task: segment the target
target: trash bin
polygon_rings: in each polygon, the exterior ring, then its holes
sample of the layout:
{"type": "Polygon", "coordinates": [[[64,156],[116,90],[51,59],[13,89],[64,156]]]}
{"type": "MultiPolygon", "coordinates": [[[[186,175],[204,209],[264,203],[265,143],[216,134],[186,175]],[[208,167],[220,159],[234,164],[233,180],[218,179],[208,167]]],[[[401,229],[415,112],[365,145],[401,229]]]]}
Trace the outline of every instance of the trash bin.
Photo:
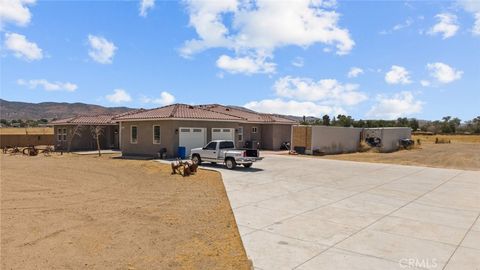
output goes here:
{"type": "Polygon", "coordinates": [[[186,158],[186,147],[182,146],[179,146],[178,149],[178,153],[177,153],[179,158],[184,159],[186,158]]]}

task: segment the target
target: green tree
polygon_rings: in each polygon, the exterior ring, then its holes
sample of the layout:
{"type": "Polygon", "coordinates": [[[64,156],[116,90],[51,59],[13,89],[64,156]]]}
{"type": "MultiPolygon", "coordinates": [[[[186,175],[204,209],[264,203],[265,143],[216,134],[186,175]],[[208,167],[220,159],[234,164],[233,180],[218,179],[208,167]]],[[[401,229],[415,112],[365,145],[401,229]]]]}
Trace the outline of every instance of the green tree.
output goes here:
{"type": "Polygon", "coordinates": [[[329,115],[327,115],[325,114],[322,118],[322,123],[323,125],[328,126],[330,125],[330,119],[329,115]]]}

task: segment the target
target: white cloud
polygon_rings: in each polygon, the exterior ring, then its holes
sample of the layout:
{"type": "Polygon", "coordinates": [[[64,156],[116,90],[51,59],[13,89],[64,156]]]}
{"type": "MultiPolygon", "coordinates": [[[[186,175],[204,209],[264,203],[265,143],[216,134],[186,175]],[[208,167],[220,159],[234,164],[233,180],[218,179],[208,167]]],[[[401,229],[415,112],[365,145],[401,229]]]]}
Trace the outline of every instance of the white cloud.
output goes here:
{"type": "Polygon", "coordinates": [[[322,105],[319,105],[313,102],[305,101],[307,102],[301,102],[292,100],[286,101],[276,98],[278,99],[267,99],[259,101],[253,101],[246,104],[243,106],[252,110],[265,113],[275,113],[288,115],[303,116],[316,116],[318,117],[326,114],[333,115],[343,114],[347,114],[346,111],[341,108],[322,105]]]}
{"type": "Polygon", "coordinates": [[[140,16],[146,17],[147,15],[148,10],[152,9],[153,8],[155,4],[155,0],[140,0],[140,7],[139,11],[140,16]]]}
{"type": "Polygon", "coordinates": [[[26,37],[22,35],[15,33],[5,33],[5,40],[4,45],[6,48],[14,53],[15,57],[23,59],[29,61],[42,59],[43,57],[42,49],[38,47],[36,43],[28,41],[26,37]]]}
{"type": "Polygon", "coordinates": [[[427,80],[421,80],[420,83],[423,87],[427,87],[431,85],[431,82],[427,80]]]}
{"type": "Polygon", "coordinates": [[[377,96],[377,102],[367,113],[367,117],[372,117],[386,119],[395,119],[399,117],[403,117],[413,115],[421,112],[424,103],[421,101],[416,101],[412,93],[407,91],[405,91],[393,95],[392,97],[388,97],[381,95],[377,96]]]}
{"type": "Polygon", "coordinates": [[[110,102],[115,103],[119,103],[130,102],[132,99],[130,95],[123,89],[114,89],[112,94],[104,96],[110,102]]]}
{"type": "Polygon", "coordinates": [[[406,84],[411,83],[409,72],[407,69],[401,66],[393,65],[390,70],[386,73],[385,77],[385,81],[390,84],[406,84]]]}
{"type": "Polygon", "coordinates": [[[398,31],[402,29],[410,27],[414,22],[415,21],[411,18],[409,18],[405,20],[405,22],[397,24],[392,27],[392,29],[388,30],[384,30],[379,33],[385,35],[387,34],[391,34],[395,31],[398,31]]]}
{"type": "Polygon", "coordinates": [[[216,63],[218,67],[227,71],[231,73],[242,73],[246,74],[261,73],[274,73],[276,65],[273,63],[266,61],[266,58],[262,57],[258,57],[254,58],[246,56],[247,57],[239,57],[233,58],[229,56],[225,55],[221,55],[218,59],[216,63]]]}
{"type": "Polygon", "coordinates": [[[333,79],[326,79],[315,81],[309,78],[303,78],[286,76],[279,79],[275,82],[274,87],[277,96],[285,98],[290,98],[303,101],[314,101],[337,106],[344,105],[349,105],[347,106],[355,105],[364,101],[367,99],[367,95],[358,91],[358,85],[354,84],[344,84],[333,79]]]}
{"type": "Polygon", "coordinates": [[[327,2],[312,0],[282,1],[258,0],[254,2],[236,0],[214,1],[199,1],[187,0],[186,4],[190,19],[190,26],[195,28],[198,38],[186,41],[180,51],[183,56],[188,57],[194,54],[210,48],[226,48],[234,51],[237,58],[254,55],[272,55],[276,48],[293,45],[304,48],[317,43],[322,43],[328,46],[336,46],[338,55],[348,54],[355,44],[351,38],[348,30],[337,26],[340,16],[337,12],[325,9],[333,7],[332,1],[327,2]]]}
{"type": "Polygon", "coordinates": [[[16,84],[29,87],[31,89],[35,89],[38,87],[42,87],[44,90],[49,91],[61,91],[74,92],[78,87],[77,85],[69,82],[60,82],[58,81],[54,82],[50,82],[44,79],[27,80],[19,79],[16,84]]]}
{"type": "Polygon", "coordinates": [[[32,16],[28,7],[30,5],[32,5],[37,1],[33,0],[0,0],[0,29],[3,29],[3,25],[7,22],[11,22],[16,24],[20,26],[26,26],[30,21],[32,16]]]}
{"type": "Polygon", "coordinates": [[[442,14],[438,14],[434,17],[439,21],[428,31],[428,34],[432,35],[441,34],[443,39],[446,39],[454,36],[458,30],[459,26],[457,20],[457,16],[453,14],[447,13],[440,13],[442,14]]]}
{"type": "Polygon", "coordinates": [[[354,78],[359,76],[359,75],[364,73],[363,69],[362,69],[358,67],[352,67],[349,71],[347,75],[350,78],[354,78]]]}
{"type": "Polygon", "coordinates": [[[163,106],[169,105],[174,103],[175,102],[175,98],[171,93],[164,91],[160,93],[160,98],[154,98],[154,99],[143,96],[141,98],[141,102],[144,103],[150,103],[157,104],[163,106]]]}
{"type": "Polygon", "coordinates": [[[88,35],[89,42],[90,46],[89,55],[92,59],[99,63],[104,64],[108,64],[112,63],[112,59],[114,56],[115,52],[117,48],[114,44],[103,37],[100,36],[88,35]]]}
{"type": "Polygon", "coordinates": [[[430,75],[435,78],[438,82],[445,84],[450,83],[461,78],[463,73],[463,71],[457,70],[453,68],[446,64],[439,62],[435,62],[437,63],[428,63],[426,67],[430,71],[430,75]]]}
{"type": "Polygon", "coordinates": [[[459,4],[464,8],[464,10],[470,13],[474,16],[475,21],[471,31],[473,35],[480,36],[480,1],[476,0],[458,0],[459,4]]]}
{"type": "Polygon", "coordinates": [[[296,67],[303,67],[304,65],[304,59],[301,57],[297,57],[292,61],[292,65],[296,67]]]}

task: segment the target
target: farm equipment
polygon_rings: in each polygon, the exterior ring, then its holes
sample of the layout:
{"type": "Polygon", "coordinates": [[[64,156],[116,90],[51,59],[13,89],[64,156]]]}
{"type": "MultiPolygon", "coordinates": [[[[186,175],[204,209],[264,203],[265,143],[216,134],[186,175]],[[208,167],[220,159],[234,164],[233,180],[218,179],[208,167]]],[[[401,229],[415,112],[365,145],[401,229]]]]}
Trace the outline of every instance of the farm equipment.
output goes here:
{"type": "Polygon", "coordinates": [[[413,140],[409,139],[400,139],[399,142],[400,146],[404,148],[405,149],[410,149],[413,145],[414,147],[415,142],[413,140]]]}

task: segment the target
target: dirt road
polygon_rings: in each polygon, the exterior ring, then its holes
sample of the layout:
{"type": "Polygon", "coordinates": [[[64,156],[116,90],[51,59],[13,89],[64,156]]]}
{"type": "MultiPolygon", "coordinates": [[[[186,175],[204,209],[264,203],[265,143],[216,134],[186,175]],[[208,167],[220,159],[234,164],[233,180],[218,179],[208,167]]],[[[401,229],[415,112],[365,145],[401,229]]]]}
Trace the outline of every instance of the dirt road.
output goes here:
{"type": "Polygon", "coordinates": [[[47,157],[32,157],[1,155],[1,269],[248,269],[248,262],[228,200],[219,173],[201,170],[196,176],[184,178],[178,175],[171,176],[169,167],[153,161],[138,161],[114,159],[110,157],[101,157],[68,155],[47,157]]]}

